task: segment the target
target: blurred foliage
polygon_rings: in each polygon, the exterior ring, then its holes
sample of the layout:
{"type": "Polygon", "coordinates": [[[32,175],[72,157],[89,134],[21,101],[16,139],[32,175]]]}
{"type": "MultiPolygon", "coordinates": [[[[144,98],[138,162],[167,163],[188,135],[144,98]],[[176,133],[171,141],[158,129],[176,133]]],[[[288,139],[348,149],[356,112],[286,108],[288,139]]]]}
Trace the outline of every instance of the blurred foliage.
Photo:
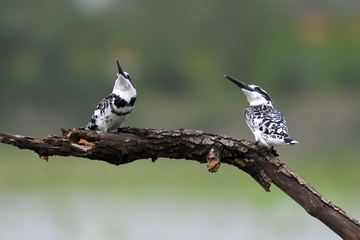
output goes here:
{"type": "MultiPolygon", "coordinates": [[[[317,10],[296,1],[287,2],[279,1],[203,1],[116,1],[77,0],[55,1],[31,1],[18,0],[0,2],[0,76],[2,83],[0,90],[0,122],[3,130],[9,129],[13,131],[20,126],[20,130],[45,127],[48,132],[52,125],[75,127],[84,126],[97,103],[111,91],[116,71],[115,58],[119,59],[124,69],[131,73],[139,93],[138,105],[148,99],[146,108],[153,114],[162,102],[170,100],[178,112],[177,101],[182,108],[181,114],[186,114],[185,106],[191,105],[188,111],[193,114],[200,109],[209,117],[214,117],[223,111],[211,113],[211,109],[220,108],[236,97],[228,96],[225,86],[230,85],[223,77],[224,73],[232,75],[250,83],[261,85],[275,96],[283,94],[304,96],[332,90],[359,90],[360,64],[360,16],[329,5],[317,10]]],[[[168,126],[184,127],[180,116],[178,124],[168,126]]],[[[149,125],[160,120],[150,118],[149,125]]],[[[197,116],[193,122],[202,121],[197,116]]],[[[138,124],[147,125],[138,120],[138,124]]]]}

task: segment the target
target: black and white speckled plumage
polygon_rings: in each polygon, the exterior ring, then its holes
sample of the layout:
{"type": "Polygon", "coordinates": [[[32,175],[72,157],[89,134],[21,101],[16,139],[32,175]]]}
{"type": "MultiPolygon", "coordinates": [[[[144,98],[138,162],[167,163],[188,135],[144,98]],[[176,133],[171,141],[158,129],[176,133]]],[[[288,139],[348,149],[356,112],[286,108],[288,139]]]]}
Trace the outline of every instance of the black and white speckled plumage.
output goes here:
{"type": "Polygon", "coordinates": [[[109,95],[102,100],[95,109],[94,113],[86,127],[86,129],[90,130],[94,130],[102,132],[109,132],[115,130],[123,125],[130,114],[134,108],[137,95],[136,90],[133,85],[129,74],[121,69],[119,62],[117,61],[118,68],[118,72],[112,94],[109,95]]]}
{"type": "Polygon", "coordinates": [[[245,109],[244,114],[246,122],[249,127],[255,136],[256,142],[269,146],[280,146],[288,144],[293,145],[298,144],[297,141],[289,138],[288,129],[286,125],[286,121],[283,115],[277,110],[273,108],[272,103],[273,102],[268,93],[262,89],[258,86],[254,85],[248,85],[236,79],[229,76],[225,76],[230,80],[240,87],[246,96],[250,106],[245,109]]]}
{"type": "Polygon", "coordinates": [[[285,119],[282,114],[271,106],[267,105],[257,105],[253,106],[250,106],[245,109],[244,114],[246,122],[254,134],[261,134],[257,137],[259,141],[261,138],[263,143],[266,145],[280,145],[273,143],[279,141],[280,143],[286,140],[284,139],[289,137],[285,119]]]}

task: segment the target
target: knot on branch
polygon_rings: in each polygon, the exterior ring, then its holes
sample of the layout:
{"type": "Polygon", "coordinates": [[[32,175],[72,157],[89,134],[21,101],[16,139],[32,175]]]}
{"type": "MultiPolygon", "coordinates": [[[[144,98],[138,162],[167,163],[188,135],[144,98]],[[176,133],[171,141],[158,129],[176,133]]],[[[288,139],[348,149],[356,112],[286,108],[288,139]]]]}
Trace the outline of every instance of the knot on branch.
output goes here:
{"type": "Polygon", "coordinates": [[[214,173],[217,172],[221,164],[221,152],[216,148],[212,147],[209,152],[207,156],[207,164],[208,170],[210,173],[214,173]]]}

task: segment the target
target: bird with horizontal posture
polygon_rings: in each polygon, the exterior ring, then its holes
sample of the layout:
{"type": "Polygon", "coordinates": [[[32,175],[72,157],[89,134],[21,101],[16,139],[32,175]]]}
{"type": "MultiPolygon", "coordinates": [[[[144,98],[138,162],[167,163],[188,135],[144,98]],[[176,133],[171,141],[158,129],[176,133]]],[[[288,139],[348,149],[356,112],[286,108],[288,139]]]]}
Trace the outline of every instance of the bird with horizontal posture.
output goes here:
{"type": "Polygon", "coordinates": [[[135,105],[137,94],[136,90],[131,80],[130,76],[127,72],[123,71],[117,59],[116,60],[118,71],[114,87],[112,93],[103,99],[97,106],[90,120],[85,129],[88,130],[95,130],[101,132],[110,132],[117,129],[121,127],[129,116],[133,109],[135,105]]]}
{"type": "Polygon", "coordinates": [[[248,85],[230,76],[225,75],[225,77],[234,83],[239,86],[246,96],[250,106],[245,109],[244,113],[246,122],[249,127],[255,136],[256,144],[260,143],[267,146],[271,146],[271,148],[277,147],[285,145],[293,145],[300,144],[295,140],[289,138],[288,130],[284,116],[272,106],[273,101],[267,92],[258,86],[254,85],[248,85]]]}

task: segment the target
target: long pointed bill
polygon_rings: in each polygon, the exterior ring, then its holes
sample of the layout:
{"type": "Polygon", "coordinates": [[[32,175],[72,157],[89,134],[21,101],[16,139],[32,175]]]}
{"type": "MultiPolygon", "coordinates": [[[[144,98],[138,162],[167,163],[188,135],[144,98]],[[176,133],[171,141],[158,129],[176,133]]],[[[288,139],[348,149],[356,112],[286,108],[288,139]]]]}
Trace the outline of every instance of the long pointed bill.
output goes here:
{"type": "Polygon", "coordinates": [[[243,89],[245,89],[252,92],[253,91],[255,90],[253,89],[246,84],[230,76],[225,75],[225,77],[234,83],[238,86],[243,89]]]}
{"type": "Polygon", "coordinates": [[[118,73],[122,75],[124,75],[124,73],[117,59],[116,60],[118,68],[118,73]]]}

